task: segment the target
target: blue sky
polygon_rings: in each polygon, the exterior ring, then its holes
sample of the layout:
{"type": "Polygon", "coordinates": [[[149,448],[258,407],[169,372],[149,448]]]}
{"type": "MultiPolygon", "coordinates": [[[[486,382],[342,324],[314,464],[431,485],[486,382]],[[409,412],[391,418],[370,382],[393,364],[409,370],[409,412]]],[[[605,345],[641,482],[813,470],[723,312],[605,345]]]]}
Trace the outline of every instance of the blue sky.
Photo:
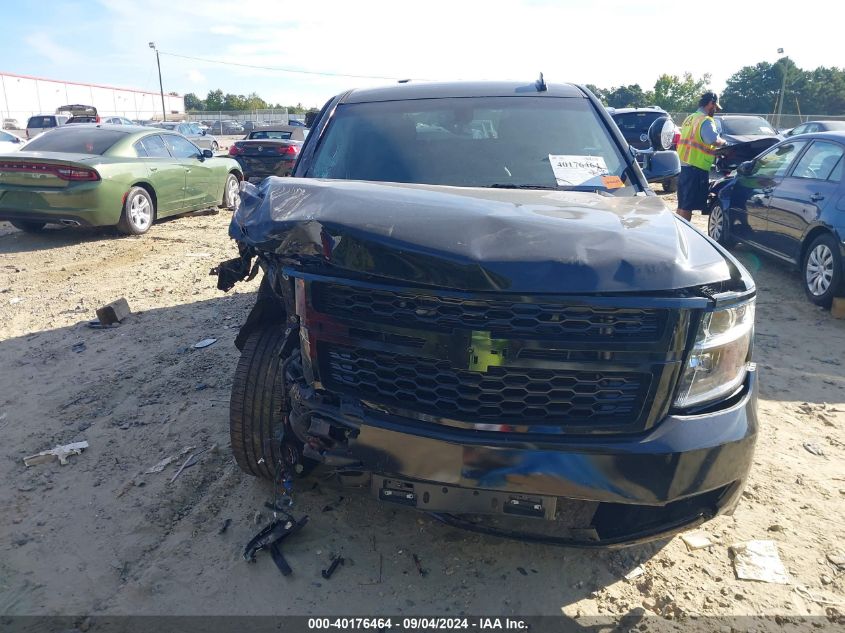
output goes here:
{"type": "Polygon", "coordinates": [[[248,64],[345,74],[428,79],[533,79],[543,70],[547,80],[592,83],[602,87],[634,83],[650,89],[660,73],[712,75],[712,87],[721,91],[727,78],[743,65],[776,60],[781,46],[800,67],[845,66],[840,21],[810,18],[799,28],[790,28],[790,17],[829,11],[830,3],[806,0],[797,11],[795,3],[778,0],[688,5],[666,1],[607,0],[600,2],[529,0],[419,0],[289,2],[285,0],[205,0],[195,3],[166,0],[103,0],[80,2],[11,0],[3,5],[3,36],[0,40],[0,71],[73,81],[100,83],[157,91],[155,55],[147,43],[154,40],[160,50],[165,91],[205,93],[214,88],[242,95],[253,91],[273,102],[321,105],[328,97],[350,87],[384,84],[384,79],[331,77],[242,68],[170,56],[166,53],[248,64]],[[712,35],[702,41],[683,27],[687,24],[712,24],[712,35]]]}

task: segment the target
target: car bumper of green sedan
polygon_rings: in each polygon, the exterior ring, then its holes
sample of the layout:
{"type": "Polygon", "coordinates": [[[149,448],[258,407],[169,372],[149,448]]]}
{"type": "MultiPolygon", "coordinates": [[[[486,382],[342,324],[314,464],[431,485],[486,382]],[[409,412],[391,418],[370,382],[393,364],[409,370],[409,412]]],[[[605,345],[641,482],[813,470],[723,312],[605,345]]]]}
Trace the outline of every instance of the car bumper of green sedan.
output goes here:
{"type": "Polygon", "coordinates": [[[120,218],[125,191],[124,187],[107,182],[74,183],[62,188],[45,187],[41,189],[30,187],[20,187],[5,185],[0,189],[0,220],[15,221],[31,221],[79,226],[100,226],[117,224],[120,218]]]}

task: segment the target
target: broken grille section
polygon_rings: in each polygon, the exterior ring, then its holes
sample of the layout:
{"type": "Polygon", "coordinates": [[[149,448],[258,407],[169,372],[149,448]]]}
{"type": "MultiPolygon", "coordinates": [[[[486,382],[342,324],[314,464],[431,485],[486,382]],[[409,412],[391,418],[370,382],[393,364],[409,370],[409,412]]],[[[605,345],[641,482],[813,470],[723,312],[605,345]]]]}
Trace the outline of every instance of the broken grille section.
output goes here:
{"type": "Polygon", "coordinates": [[[469,300],[447,297],[358,288],[328,283],[315,283],[312,287],[312,301],[316,311],[342,318],[397,326],[449,332],[455,329],[481,330],[489,332],[494,338],[525,338],[555,340],[601,341],[612,340],[635,341],[656,341],[661,338],[667,323],[668,311],[663,309],[624,308],[546,303],[528,303],[503,300],[469,300]]]}
{"type": "Polygon", "coordinates": [[[453,368],[449,361],[422,358],[405,355],[320,344],[321,377],[328,388],[374,402],[467,422],[529,424],[561,426],[629,426],[639,422],[651,379],[650,374],[556,370],[495,366],[483,373],[453,368]]]}

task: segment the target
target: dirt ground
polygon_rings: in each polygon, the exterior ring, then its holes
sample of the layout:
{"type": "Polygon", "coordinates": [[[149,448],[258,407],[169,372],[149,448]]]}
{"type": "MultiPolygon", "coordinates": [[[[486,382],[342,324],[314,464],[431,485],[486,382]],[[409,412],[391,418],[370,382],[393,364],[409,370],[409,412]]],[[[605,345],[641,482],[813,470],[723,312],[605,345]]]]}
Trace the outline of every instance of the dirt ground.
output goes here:
{"type": "Polygon", "coordinates": [[[218,291],[208,269],[235,253],[226,231],[230,213],[185,218],[157,224],[145,237],[118,237],[110,231],[55,229],[33,237],[0,222],[0,479],[0,615],[19,614],[456,614],[589,615],[662,614],[641,628],[673,622],[683,625],[709,615],[779,614],[785,627],[794,616],[819,615],[818,627],[836,627],[837,613],[845,612],[845,573],[827,558],[845,554],[845,435],[845,323],[810,304],[803,295],[797,273],[739,247],[736,252],[758,282],[756,361],[760,367],[762,427],[749,486],[736,513],[704,525],[713,546],[690,552],[680,539],[617,551],[586,551],[527,544],[467,533],[440,524],[425,515],[380,504],[358,489],[337,489],[330,479],[311,478],[297,488],[295,509],[312,517],[308,526],[285,545],[294,574],[284,579],[265,553],[251,566],[240,557],[244,544],[271,515],[262,505],[271,497],[270,485],[240,473],[229,452],[227,403],[237,354],[232,341],[252,302],[257,280],[226,295],[218,291]],[[736,579],[727,546],[752,539],[774,540],[791,581],[784,586],[736,579]],[[100,331],[86,327],[97,307],[122,296],[134,311],[121,327],[100,331]],[[59,445],[84,440],[91,446],[64,466],[54,462],[25,468],[22,457],[59,445]],[[183,456],[157,473],[144,473],[164,458],[180,455],[187,447],[209,450],[172,482],[183,456]],[[328,581],[319,575],[337,551],[349,561],[328,581]],[[206,337],[218,340],[202,350],[191,346],[206,337]],[[624,577],[639,565],[645,573],[629,581],[624,577]],[[419,575],[412,556],[417,555],[428,574],[419,575]]]}

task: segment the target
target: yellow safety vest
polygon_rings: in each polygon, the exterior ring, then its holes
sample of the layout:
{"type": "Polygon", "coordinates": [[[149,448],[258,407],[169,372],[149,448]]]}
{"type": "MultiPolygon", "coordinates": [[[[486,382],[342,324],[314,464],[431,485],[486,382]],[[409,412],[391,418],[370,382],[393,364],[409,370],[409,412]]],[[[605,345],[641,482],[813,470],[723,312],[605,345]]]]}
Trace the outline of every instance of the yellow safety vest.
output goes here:
{"type": "Polygon", "coordinates": [[[687,117],[681,126],[681,134],[677,150],[680,160],[685,163],[696,167],[705,171],[709,171],[715,159],[715,146],[706,144],[701,137],[701,127],[706,120],[714,121],[711,117],[699,112],[695,112],[687,117]]]}

